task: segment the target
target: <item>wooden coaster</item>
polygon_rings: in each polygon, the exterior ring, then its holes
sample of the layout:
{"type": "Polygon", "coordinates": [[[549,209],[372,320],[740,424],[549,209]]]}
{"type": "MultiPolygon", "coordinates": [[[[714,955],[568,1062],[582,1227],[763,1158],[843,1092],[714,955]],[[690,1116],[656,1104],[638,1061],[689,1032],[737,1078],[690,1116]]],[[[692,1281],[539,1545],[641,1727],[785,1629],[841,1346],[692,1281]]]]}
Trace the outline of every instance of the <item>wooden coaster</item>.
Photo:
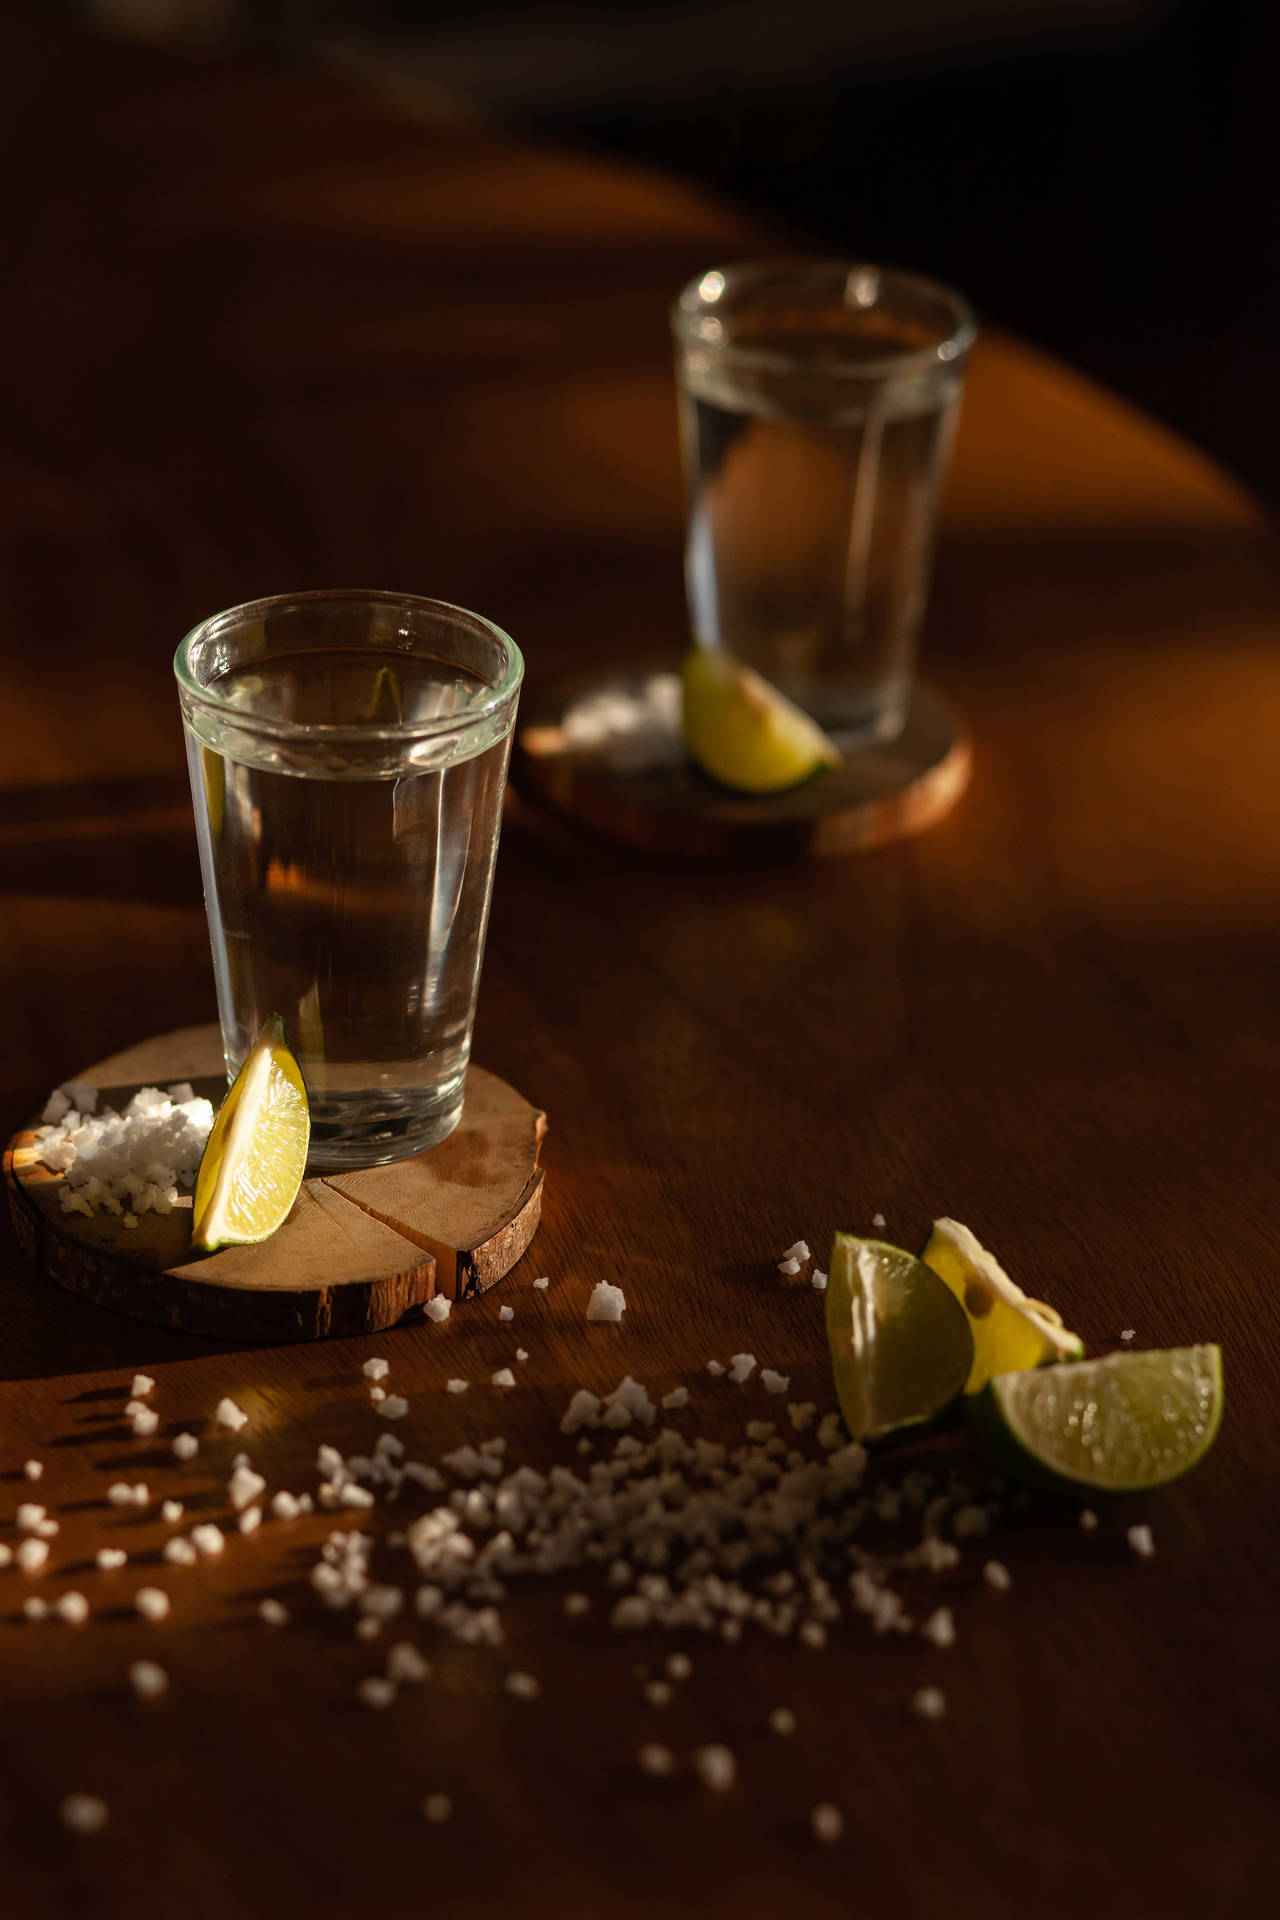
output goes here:
{"type": "Polygon", "coordinates": [[[534,703],[516,737],[512,774],[517,787],[606,835],[651,852],[684,857],[759,860],[845,855],[921,832],[948,814],[967,785],[971,766],[970,742],[959,722],[935,692],[917,682],[903,730],[894,741],[874,744],[848,755],[841,766],[786,794],[763,796],[734,795],[705,777],[689,761],[635,772],[612,766],[597,752],[568,746],[562,724],[567,707],[586,696],[608,690],[635,695],[659,667],[620,673],[599,673],[565,684],[534,703]]]}
{"type": "MultiPolygon", "coordinates": [[[[387,1166],[308,1178],[286,1223],[263,1244],[194,1257],[190,1252],[191,1200],[168,1215],[144,1213],[132,1230],[111,1214],[64,1214],[59,1197],[64,1180],[38,1162],[32,1124],[13,1137],[3,1167],[16,1236],[34,1264],[60,1285],[132,1317],[208,1337],[272,1343],[378,1330],[390,1326],[438,1291],[457,1301],[483,1292],[522,1257],[540,1220],[543,1175],[538,1162],[547,1120],[502,1079],[472,1066],[461,1120],[450,1137],[425,1153],[387,1166]]],[[[219,1029],[211,1025],[163,1035],[89,1068],[75,1077],[100,1089],[101,1104],[121,1109],[138,1087],[188,1081],[217,1105],[226,1090],[219,1029]]]]}

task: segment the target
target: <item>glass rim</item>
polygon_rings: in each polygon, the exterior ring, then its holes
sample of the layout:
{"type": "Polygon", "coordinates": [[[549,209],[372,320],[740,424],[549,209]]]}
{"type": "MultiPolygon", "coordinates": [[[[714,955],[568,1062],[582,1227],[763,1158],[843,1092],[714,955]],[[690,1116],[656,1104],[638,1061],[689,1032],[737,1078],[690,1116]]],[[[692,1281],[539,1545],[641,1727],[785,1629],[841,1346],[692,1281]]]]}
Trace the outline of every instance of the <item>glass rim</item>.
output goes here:
{"type": "Polygon", "coordinates": [[[876,299],[859,304],[876,305],[884,286],[932,299],[949,310],[950,327],[943,337],[929,345],[889,351],[876,358],[851,361],[834,357],[820,367],[824,376],[870,381],[892,375],[917,373],[963,360],[977,336],[977,319],[967,298],[949,285],[914,271],[874,261],[830,256],[783,255],[741,260],[703,269],[685,284],[670,308],[670,324],[679,342],[745,367],[774,371],[792,368],[796,357],[779,349],[705,340],[696,330],[698,319],[715,316],[715,302],[701,292],[708,279],[720,278],[715,298],[732,287],[749,287],[768,280],[804,285],[848,285],[857,274],[876,275],[876,299]]]}
{"type": "Polygon", "coordinates": [[[414,741],[465,733],[494,715],[517,694],[524,676],[524,657],[516,642],[493,621],[456,604],[426,596],[383,589],[316,589],[266,596],[236,605],[202,619],[184,635],[176,650],[173,665],[181,696],[230,722],[241,732],[279,738],[318,737],[335,742],[414,741]],[[416,721],[369,724],[292,721],[245,711],[197,680],[191,666],[190,652],[198,641],[213,636],[220,627],[319,602],[330,606],[389,607],[447,617],[479,629],[506,649],[506,670],[497,686],[486,689],[485,696],[461,711],[416,721]]]}

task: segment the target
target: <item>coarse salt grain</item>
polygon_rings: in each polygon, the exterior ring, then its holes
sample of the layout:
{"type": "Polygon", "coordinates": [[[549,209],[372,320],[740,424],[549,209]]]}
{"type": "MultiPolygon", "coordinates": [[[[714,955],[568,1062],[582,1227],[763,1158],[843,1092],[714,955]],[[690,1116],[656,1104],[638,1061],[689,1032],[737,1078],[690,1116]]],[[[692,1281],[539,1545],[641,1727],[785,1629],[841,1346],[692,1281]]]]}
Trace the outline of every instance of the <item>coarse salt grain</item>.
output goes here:
{"type": "Polygon", "coordinates": [[[258,1530],[262,1521],[262,1507],[256,1504],[243,1510],[238,1517],[238,1528],[242,1535],[250,1535],[258,1530]]]}
{"type": "Polygon", "coordinates": [[[31,1596],[23,1601],[22,1612],[25,1619],[32,1622],[41,1622],[48,1618],[51,1609],[48,1602],[36,1596],[31,1596]]]}
{"type": "Polygon", "coordinates": [[[510,1306],[504,1305],[499,1310],[499,1320],[503,1322],[511,1322],[514,1318],[514,1311],[510,1306]]]}
{"type": "Polygon", "coordinates": [[[183,1502],[173,1499],[163,1501],[161,1508],[161,1517],[166,1524],[175,1525],[182,1519],[185,1511],[183,1502]]]}
{"type": "Polygon", "coordinates": [[[289,1611],[279,1600],[269,1596],[261,1601],[258,1608],[259,1616],[265,1624],[274,1627],[281,1627],[289,1623],[290,1617],[289,1611]]]}
{"type": "Polygon", "coordinates": [[[146,1660],[137,1660],[130,1665],[128,1672],[130,1683],[137,1697],[142,1700],[154,1700],[166,1693],[169,1686],[169,1677],[165,1670],[156,1663],[146,1660]]]}
{"type": "Polygon", "coordinates": [[[426,1796],[422,1804],[423,1819],[432,1824],[441,1824],[449,1820],[453,1811],[452,1801],[448,1795],[441,1793],[433,1793],[426,1796]]]}
{"type": "Polygon", "coordinates": [[[20,1531],[34,1532],[45,1518],[47,1509],[43,1506],[33,1503],[21,1503],[17,1509],[15,1520],[20,1531]]]}
{"type": "Polygon", "coordinates": [[[431,1675],[430,1665],[410,1641],[396,1642],[389,1650],[387,1657],[387,1676],[397,1682],[412,1684],[424,1683],[431,1675]]]}
{"type": "Polygon", "coordinates": [[[723,1376],[726,1372],[725,1366],[717,1360],[713,1359],[706,1362],[706,1371],[711,1377],[716,1378],[723,1376]]]}
{"type": "Polygon", "coordinates": [[[48,1543],[41,1539],[30,1537],[23,1541],[16,1551],[15,1558],[18,1566],[25,1574],[35,1574],[44,1567],[49,1555],[48,1543]]]}
{"type": "Polygon", "coordinates": [[[661,1400],[661,1405],[664,1410],[669,1411],[682,1409],[689,1404],[689,1389],[684,1386],[677,1386],[669,1391],[661,1400]]]}
{"type": "Polygon", "coordinates": [[[94,1834],[103,1830],[107,1824],[109,1816],[106,1802],[97,1796],[81,1793],[72,1793],[65,1797],[59,1807],[59,1817],[63,1826],[69,1831],[84,1835],[94,1834]]]}
{"type": "Polygon", "coordinates": [[[911,1710],[918,1718],[935,1721],[942,1718],[946,1711],[946,1700],[942,1689],[932,1686],[925,1686],[916,1690],[911,1699],[911,1710]]]}
{"type": "Polygon", "coordinates": [[[155,1410],[141,1405],[132,1415],[130,1422],[132,1432],[135,1437],[149,1437],[157,1431],[159,1424],[159,1415],[155,1410]]]}
{"type": "Polygon", "coordinates": [[[528,1361],[529,1357],[528,1351],[522,1348],[517,1348],[515,1356],[517,1363],[524,1363],[528,1361]]]}
{"type": "Polygon", "coordinates": [[[363,1362],[362,1373],[372,1381],[379,1381],[385,1378],[390,1370],[389,1362],[385,1358],[375,1357],[363,1362]]]}
{"type": "Polygon", "coordinates": [[[496,1387],[503,1388],[513,1388],[516,1383],[514,1372],[509,1368],[503,1368],[494,1372],[491,1378],[491,1384],[496,1387]]]}
{"type": "Polygon", "coordinates": [[[109,1548],[102,1548],[95,1553],[95,1563],[100,1570],[107,1571],[117,1570],[126,1564],[128,1556],[124,1550],[109,1548]]]}
{"type": "Polygon", "coordinates": [[[563,1611],[569,1618],[580,1617],[586,1614],[591,1608],[591,1601],[588,1595],[578,1592],[571,1592],[565,1596],[563,1603],[563,1611]]]}
{"type": "Polygon", "coordinates": [[[136,1610],[144,1618],[150,1621],[158,1621],[168,1616],[170,1609],[169,1596],[161,1590],[153,1587],[144,1587],[136,1593],[134,1602],[136,1610]]]}
{"type": "Polygon", "coordinates": [[[1119,1336],[1121,1342],[1128,1343],[1132,1342],[1136,1337],[1136,1330],[1132,1328],[1122,1329],[1119,1336]]]}
{"type": "Polygon", "coordinates": [[[730,1380],[738,1384],[743,1384],[753,1372],[757,1364],[756,1355],[748,1353],[740,1353],[732,1356],[729,1371],[730,1380]]]}
{"type": "Polygon", "coordinates": [[[139,1373],[133,1376],[130,1392],[132,1398],[139,1398],[147,1395],[154,1389],[155,1381],[153,1377],[139,1373]]]}
{"type": "Polygon", "coordinates": [[[796,1730],[796,1716],[793,1710],[785,1707],[779,1707],[771,1711],[768,1718],[768,1725],[774,1734],[784,1737],[790,1737],[796,1730]]]}
{"type": "Polygon", "coordinates": [[[677,1651],[668,1656],[664,1669],[670,1679],[677,1682],[682,1682],[688,1679],[693,1671],[693,1662],[687,1654],[677,1651]]]}
{"type": "Polygon", "coordinates": [[[428,1299],[424,1306],[424,1315],[433,1322],[440,1323],[447,1319],[451,1311],[452,1302],[450,1298],[441,1294],[435,1294],[428,1299]]]}
{"type": "Polygon", "coordinates": [[[195,1457],[199,1450],[199,1442],[197,1436],[189,1432],[183,1432],[176,1435],[171,1445],[171,1450],[176,1458],[185,1462],[195,1457]]]}
{"type": "Polygon", "coordinates": [[[811,1284],[814,1290],[825,1291],[828,1279],[827,1272],[815,1268],[811,1275],[811,1284]]]}
{"type": "Polygon", "coordinates": [[[47,1518],[38,1523],[35,1532],[40,1538],[48,1540],[56,1537],[60,1529],[60,1523],[52,1518],[47,1518]]]}
{"type": "Polygon", "coordinates": [[[379,1405],[377,1410],[381,1417],[393,1420],[403,1418],[409,1410],[409,1402],[404,1396],[394,1395],[388,1395],[384,1401],[379,1405]]]}
{"type": "Polygon", "coordinates": [[[840,1415],[834,1412],[825,1415],[819,1425],[816,1437],[819,1445],[829,1451],[834,1451],[844,1445],[845,1435],[840,1415]]]}
{"type": "Polygon", "coordinates": [[[380,1636],[383,1622],[372,1616],[363,1616],[356,1622],[355,1633],[357,1638],[363,1641],[369,1641],[380,1636]]]}
{"type": "Polygon", "coordinates": [[[593,1322],[620,1322],[626,1307],[625,1295],[620,1287],[601,1281],[595,1286],[589,1299],[586,1311],[586,1320],[593,1322]]]}
{"type": "Polygon", "coordinates": [[[70,1591],[63,1594],[55,1604],[54,1610],[62,1620],[71,1625],[81,1625],[88,1619],[90,1610],[88,1601],[84,1595],[76,1591],[70,1591]]]}
{"type": "Polygon", "coordinates": [[[532,1284],[535,1289],[542,1290],[546,1290],[549,1286],[549,1277],[544,1276],[533,1279],[532,1284]]]}
{"type": "Polygon", "coordinates": [[[774,1395],[780,1395],[786,1392],[790,1386],[790,1378],[779,1373],[772,1369],[766,1368],[761,1371],[761,1381],[767,1392],[774,1395]]]}
{"type": "Polygon", "coordinates": [[[1127,1529],[1126,1538],[1131,1551],[1139,1557],[1146,1558],[1153,1557],[1156,1551],[1152,1528],[1147,1524],[1132,1525],[1127,1529]]]}
{"type": "Polygon", "coordinates": [[[729,1748],[719,1743],[710,1743],[695,1750],[693,1757],[694,1767],[704,1785],[716,1792],[726,1791],[733,1786],[737,1770],[736,1758],[729,1748]]]}
{"type": "Polygon", "coordinates": [[[232,1507],[238,1511],[250,1505],[264,1491],[266,1484],[265,1478],[247,1466],[238,1466],[231,1476],[227,1486],[228,1497],[232,1507]]]}
{"type": "Polygon", "coordinates": [[[674,1768],[674,1757],[669,1748],[659,1742],[648,1742],[640,1747],[636,1757],[638,1765],[642,1771],[653,1777],[664,1777],[670,1775],[674,1768]]]}
{"type": "Polygon", "coordinates": [[[1090,1509],[1081,1509],[1079,1516],[1079,1525],[1082,1530],[1091,1531],[1096,1529],[1099,1523],[1097,1513],[1090,1509]]]}
{"type": "Polygon", "coordinates": [[[789,1403],[787,1409],[789,1421],[794,1431],[802,1432],[811,1426],[816,1414],[816,1407],[814,1403],[789,1403]]]}
{"type": "Polygon", "coordinates": [[[796,1275],[800,1270],[800,1262],[793,1258],[787,1258],[777,1262],[777,1271],[781,1274],[788,1277],[796,1275]]]}
{"type": "Polygon", "coordinates": [[[810,1248],[805,1240],[801,1239],[794,1243],[779,1256],[781,1260],[794,1260],[799,1263],[808,1261],[811,1256],[810,1248]]]}
{"type": "Polygon", "coordinates": [[[542,1690],[536,1677],[526,1672],[516,1670],[508,1673],[503,1680],[503,1689],[511,1697],[527,1701],[537,1698],[542,1690]]]}
{"type": "Polygon", "coordinates": [[[920,1629],[921,1635],[931,1641],[938,1648],[948,1648],[954,1645],[956,1637],[953,1612],[948,1607],[939,1607],[928,1617],[920,1629]]]}
{"type": "Polygon", "coordinates": [[[219,1402],[215,1412],[216,1424],[230,1431],[239,1432],[248,1422],[248,1415],[228,1396],[224,1396],[219,1402]]]}
{"type": "Polygon", "coordinates": [[[820,1803],[813,1808],[810,1817],[810,1825],[815,1838],[826,1845],[837,1842],[843,1837],[845,1824],[843,1816],[837,1808],[830,1803],[820,1803]]]}
{"type": "Polygon", "coordinates": [[[212,1523],[204,1523],[191,1528],[190,1541],[197,1553],[206,1556],[214,1556],[223,1552],[225,1545],[225,1538],[219,1527],[212,1523]]]}
{"type": "Polygon", "coordinates": [[[988,1560],[984,1566],[983,1577],[986,1584],[995,1590],[1004,1592],[1011,1588],[1012,1578],[1008,1568],[1003,1563],[996,1560],[988,1560]]]}
{"type": "Polygon", "coordinates": [[[806,1620],[799,1629],[798,1636],[800,1642],[812,1650],[823,1650],[827,1643],[827,1634],[825,1626],[818,1620],[806,1620]]]}
{"type": "Polygon", "coordinates": [[[23,1466],[23,1473],[25,1478],[32,1481],[38,1480],[42,1476],[44,1469],[42,1461],[34,1459],[28,1459],[23,1466]]]}
{"type": "Polygon", "coordinates": [[[656,1708],[666,1707],[673,1697],[674,1690],[670,1683],[655,1679],[648,1682],[644,1689],[645,1697],[648,1704],[656,1708]]]}
{"type": "Polygon", "coordinates": [[[194,1565],[198,1557],[197,1549],[190,1540],[180,1536],[174,1536],[167,1541],[162,1550],[162,1559],[167,1563],[181,1565],[194,1565]]]}
{"type": "Polygon", "coordinates": [[[883,1230],[887,1223],[885,1217],[881,1212],[877,1212],[872,1215],[872,1225],[883,1230]]]}
{"type": "Polygon", "coordinates": [[[451,1378],[446,1383],[446,1391],[452,1394],[460,1394],[467,1391],[469,1384],[466,1380],[458,1378],[451,1378]]]}
{"type": "Polygon", "coordinates": [[[357,1696],[364,1705],[376,1710],[382,1710],[390,1707],[396,1698],[397,1690],[394,1681],[378,1676],[370,1676],[361,1680],[356,1687],[357,1696]]]}

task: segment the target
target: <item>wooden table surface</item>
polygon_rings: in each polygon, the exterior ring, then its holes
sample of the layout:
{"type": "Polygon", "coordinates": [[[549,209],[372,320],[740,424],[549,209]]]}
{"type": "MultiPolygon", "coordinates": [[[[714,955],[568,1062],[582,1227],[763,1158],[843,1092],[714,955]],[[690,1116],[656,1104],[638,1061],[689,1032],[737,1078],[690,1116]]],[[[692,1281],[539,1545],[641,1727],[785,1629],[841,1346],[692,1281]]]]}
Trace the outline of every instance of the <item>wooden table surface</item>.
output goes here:
{"type": "MultiPolygon", "coordinates": [[[[503,835],[476,1054],[550,1113],[544,1222],[530,1257],[492,1294],[440,1325],[274,1351],[220,1349],[111,1316],[49,1286],[0,1232],[0,1540],[31,1496],[61,1520],[45,1576],[0,1572],[0,1905],[6,1917],[548,1915],[920,1916],[1269,1913],[1276,1805],[1277,1188],[1274,1091],[1280,1069],[1280,604],[1274,536],[1236,486],[1150,422],[1026,348],[988,337],[973,359],[924,661],[972,725],[976,774],[956,814],[918,841],[811,868],[691,869],[630,854],[514,804],[503,835]],[[937,1590],[957,1616],[951,1650],[841,1620],[823,1653],[749,1633],[737,1646],[685,1638],[695,1669],[669,1708],[648,1706],[632,1668],[662,1664],[664,1640],[610,1631],[601,1576],[586,1623],[563,1617],[564,1581],[510,1592],[501,1648],[462,1648],[415,1629],[436,1674],[381,1713],[354,1698],[383,1655],[311,1596],[305,1576],[334,1517],[272,1522],[193,1571],[161,1564],[160,1496],[222,1521],[230,1455],[243,1444],[273,1487],[315,1487],[317,1442],[367,1450],[378,1435],[360,1366],[382,1354],[412,1407],[399,1432],[420,1459],[500,1433],[513,1460],[577,1462],[557,1426],[573,1386],[692,1386],[685,1430],[732,1438],[779,1403],[705,1377],[704,1360],[748,1348],[792,1376],[792,1396],[831,1405],[817,1295],[776,1275],[779,1251],[882,1215],[907,1246],[942,1212],[962,1218],[1101,1352],[1127,1327],[1142,1345],[1223,1342],[1229,1411],[1214,1454],[1181,1485],[1080,1528],[1068,1509],[1002,1519],[937,1590]],[[183,1424],[207,1436],[191,1467],[129,1433],[120,1413],[135,1368],[153,1373],[161,1441],[183,1424]],[[717,1797],[690,1778],[690,1750],[717,1739],[738,1754],[737,1786],[717,1797]],[[77,1587],[93,1606],[84,1627],[27,1623],[20,1602],[77,1587]],[[56,1808],[75,1789],[105,1797],[111,1824],[94,1839],[64,1833],[56,1808]],[[125,1674],[144,1655],[169,1670],[169,1698],[143,1709],[125,1674]],[[587,1293],[603,1277],[626,1290],[622,1326],[586,1324],[587,1293]],[[532,1356],[505,1398],[484,1384],[516,1336],[532,1356]],[[123,1516],[103,1496],[116,1478],[148,1481],[154,1504],[123,1516]],[[147,1626],[129,1604],[143,1581],[169,1589],[172,1617],[147,1626]],[[680,1760],[671,1781],[645,1779],[633,1755],[664,1738],[680,1760]],[[838,1846],[809,1836],[809,1809],[829,1799],[847,1820],[838,1846]],[[906,1708],[920,1685],[945,1687],[947,1717],[923,1725],[906,1708]],[[211,1427],[225,1393],[251,1414],[238,1440],[211,1427]],[[255,1615],[264,1593],[288,1599],[294,1624],[272,1632],[255,1615]],[[1153,1526],[1157,1557],[1137,1560],[1124,1532],[1138,1518],[1153,1526]],[[536,1702],[502,1693],[509,1667],[540,1678],[536,1702]],[[448,1826],[420,1818],[431,1790],[453,1796],[448,1826]],[[777,1704],[798,1715],[789,1744],[764,1727],[777,1704]],[[131,1552],[120,1574],[91,1565],[104,1542],[131,1552]],[[1013,1573],[1007,1595],[983,1586],[990,1554],[1013,1573]]],[[[68,1073],[149,1035],[212,1018],[213,989],[169,658],[183,630],[214,608],[295,585],[375,584],[435,593],[495,617],[525,648],[531,686],[583,665],[681,648],[680,493],[665,306],[691,270],[761,245],[761,230],[673,185],[396,114],[314,73],[122,48],[4,13],[0,33],[6,293],[0,325],[0,976],[6,1013],[0,1080],[6,1134],[68,1073]]],[[[380,1539],[412,1506],[367,1516],[380,1539]]]]}

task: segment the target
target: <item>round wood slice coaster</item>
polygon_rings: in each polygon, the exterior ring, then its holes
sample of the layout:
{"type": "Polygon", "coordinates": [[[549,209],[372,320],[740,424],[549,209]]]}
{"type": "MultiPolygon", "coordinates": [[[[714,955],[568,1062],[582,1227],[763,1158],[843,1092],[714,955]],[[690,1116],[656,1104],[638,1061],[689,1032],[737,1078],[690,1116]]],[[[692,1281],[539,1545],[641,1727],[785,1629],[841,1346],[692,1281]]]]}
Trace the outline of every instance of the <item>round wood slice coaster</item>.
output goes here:
{"type": "MultiPolygon", "coordinates": [[[[457,1301],[484,1291],[513,1267],[528,1247],[540,1219],[543,1175],[538,1163],[546,1118],[500,1078],[474,1066],[469,1070],[463,1115],[452,1135],[424,1154],[385,1166],[307,1178],[287,1222],[263,1244],[194,1257],[190,1252],[191,1197],[168,1215],[143,1213],[133,1229],[111,1214],[63,1213],[59,1199],[64,1180],[37,1161],[33,1123],[12,1138],[4,1157],[4,1175],[17,1238],[33,1262],[57,1284],[130,1316],[207,1337],[276,1343],[388,1328],[438,1291],[457,1301]]],[[[219,1029],[212,1025],[172,1032],[105,1060],[74,1077],[100,1089],[100,1105],[121,1109],[138,1087],[188,1081],[217,1105],[226,1090],[219,1029]]]]}
{"type": "Polygon", "coordinates": [[[971,765],[970,742],[958,719],[935,692],[917,682],[902,732],[893,741],[873,744],[846,756],[843,764],[797,789],[771,796],[734,795],[705,777],[687,760],[632,770],[613,764],[598,750],[571,746],[563,726],[566,710],[586,697],[611,691],[636,697],[659,667],[598,673],[563,684],[534,702],[516,736],[512,773],[517,788],[592,828],[643,850],[675,856],[732,860],[842,856],[923,831],[949,813],[968,783],[971,765]]]}

